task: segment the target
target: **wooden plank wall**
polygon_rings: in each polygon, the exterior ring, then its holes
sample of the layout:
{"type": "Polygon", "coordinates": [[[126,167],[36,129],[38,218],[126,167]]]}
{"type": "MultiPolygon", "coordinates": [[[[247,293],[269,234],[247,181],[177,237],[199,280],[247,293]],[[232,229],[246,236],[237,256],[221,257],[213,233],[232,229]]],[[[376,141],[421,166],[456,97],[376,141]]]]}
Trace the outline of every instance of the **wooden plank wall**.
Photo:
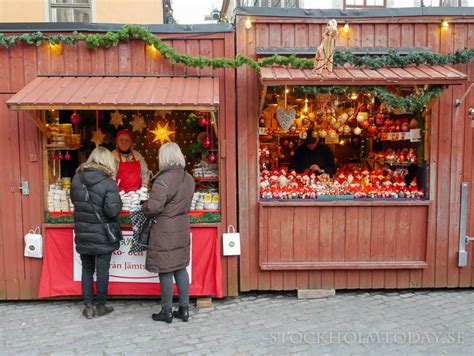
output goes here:
{"type": "MultiPolygon", "coordinates": [[[[42,139],[38,130],[26,114],[10,112],[3,103],[38,74],[140,74],[219,75],[220,81],[219,135],[225,147],[221,147],[220,173],[221,177],[221,200],[223,221],[218,227],[218,235],[220,239],[228,224],[237,225],[237,202],[235,170],[236,165],[235,106],[235,71],[227,69],[213,70],[209,68],[198,69],[188,68],[183,65],[173,65],[167,60],[147,49],[143,42],[132,41],[107,49],[88,50],[82,42],[76,47],[62,45],[61,52],[53,52],[45,45],[38,47],[21,45],[9,50],[0,47],[0,123],[3,128],[10,128],[1,131],[0,136],[3,151],[9,158],[7,164],[12,166],[4,168],[11,174],[0,178],[0,255],[4,256],[0,262],[0,299],[35,299],[41,266],[41,260],[25,259],[22,254],[24,232],[42,222],[43,207],[42,176],[42,139]],[[11,184],[18,185],[20,175],[29,179],[32,190],[30,197],[20,199],[20,194],[10,192],[11,184]]],[[[202,35],[174,34],[157,35],[182,53],[219,57],[234,57],[234,33],[215,33],[202,35]]],[[[237,257],[222,258],[224,294],[236,295],[238,291],[237,257]]]]}
{"type": "MultiPolygon", "coordinates": [[[[241,235],[242,254],[240,262],[241,291],[307,288],[334,288],[338,289],[448,287],[465,287],[474,285],[474,256],[473,244],[469,245],[470,266],[462,269],[457,268],[457,252],[459,228],[460,181],[471,181],[471,196],[474,190],[472,165],[473,157],[472,130],[466,114],[468,108],[474,106],[474,97],[472,92],[458,110],[454,106],[454,100],[461,97],[474,79],[474,68],[472,64],[455,66],[469,75],[468,84],[447,88],[432,109],[430,160],[430,193],[433,204],[429,207],[426,252],[427,269],[419,270],[384,270],[364,271],[360,270],[336,271],[262,271],[259,267],[259,246],[257,146],[258,104],[258,78],[253,70],[245,67],[237,69],[237,121],[238,139],[239,227],[241,235]]],[[[435,52],[446,53],[461,49],[474,47],[474,31],[473,18],[458,18],[455,23],[451,23],[448,31],[441,31],[439,25],[442,18],[392,18],[365,19],[357,18],[357,23],[351,23],[349,35],[340,32],[336,46],[359,47],[431,47],[435,52]]],[[[237,53],[256,58],[255,47],[315,47],[319,45],[326,20],[310,18],[299,19],[291,18],[252,17],[253,28],[247,30],[244,25],[246,17],[238,16],[236,20],[237,53]]],[[[407,211],[400,210],[385,214],[379,209],[346,210],[345,221],[350,221],[355,230],[345,231],[327,217],[320,222],[332,241],[320,244],[327,254],[335,254],[331,247],[336,243],[350,243],[354,234],[385,235],[393,248],[398,242],[399,235],[387,230],[393,219],[406,218],[407,211]]],[[[361,254],[368,253],[367,246],[358,245],[361,254]]],[[[295,226],[293,233],[301,233],[302,226],[295,226]]],[[[473,218],[470,222],[470,233],[474,235],[473,218]]],[[[269,227],[268,234],[275,233],[269,227]]],[[[471,211],[474,204],[471,198],[471,211]]]]}
{"type": "Polygon", "coordinates": [[[344,265],[351,265],[355,269],[375,269],[388,265],[409,268],[407,267],[420,268],[425,265],[428,210],[428,206],[365,206],[361,207],[347,206],[282,206],[261,204],[260,211],[259,261],[261,269],[292,270],[327,269],[326,265],[331,264],[336,269],[344,269],[344,265]],[[368,226],[359,230],[359,214],[369,217],[362,223],[368,226]],[[376,212],[381,211],[375,220],[376,212]]]}

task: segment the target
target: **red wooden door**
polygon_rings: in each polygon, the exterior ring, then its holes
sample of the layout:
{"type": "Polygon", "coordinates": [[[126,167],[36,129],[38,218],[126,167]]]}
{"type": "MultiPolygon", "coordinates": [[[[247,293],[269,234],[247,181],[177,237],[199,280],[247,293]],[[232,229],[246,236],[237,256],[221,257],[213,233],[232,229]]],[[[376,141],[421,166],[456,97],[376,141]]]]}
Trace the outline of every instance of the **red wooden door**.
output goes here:
{"type": "Polygon", "coordinates": [[[23,239],[24,234],[31,229],[41,224],[42,202],[41,154],[39,148],[40,137],[37,129],[33,122],[25,114],[11,111],[6,107],[5,102],[11,95],[7,94],[0,94],[0,149],[2,153],[2,171],[0,175],[0,257],[0,300],[31,299],[36,297],[42,260],[38,259],[26,258],[23,255],[24,244],[23,239]],[[30,195],[23,195],[19,187],[22,179],[29,182],[30,195]]]}

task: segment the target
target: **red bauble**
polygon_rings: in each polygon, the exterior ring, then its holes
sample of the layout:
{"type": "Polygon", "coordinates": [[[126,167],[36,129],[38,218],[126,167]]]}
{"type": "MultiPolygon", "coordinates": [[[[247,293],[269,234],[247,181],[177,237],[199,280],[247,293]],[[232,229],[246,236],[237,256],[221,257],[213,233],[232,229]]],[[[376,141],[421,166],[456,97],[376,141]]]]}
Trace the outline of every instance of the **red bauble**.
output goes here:
{"type": "Polygon", "coordinates": [[[57,157],[56,156],[54,152],[50,152],[49,157],[52,161],[53,160],[57,157]]]}
{"type": "Polygon", "coordinates": [[[211,143],[212,143],[210,139],[207,136],[203,141],[203,147],[207,149],[211,147],[211,143]]]}
{"type": "Polygon", "coordinates": [[[71,123],[76,125],[80,123],[81,119],[78,113],[76,112],[75,112],[71,115],[70,119],[71,123]]]}
{"type": "Polygon", "coordinates": [[[71,155],[67,152],[64,156],[65,161],[66,160],[70,160],[71,159],[71,155]]]}
{"type": "Polygon", "coordinates": [[[56,157],[58,160],[62,160],[64,157],[61,151],[56,155],[56,157]]]}
{"type": "Polygon", "coordinates": [[[377,127],[374,125],[372,125],[370,126],[368,131],[372,134],[375,134],[377,131],[377,127]]]}
{"type": "Polygon", "coordinates": [[[367,121],[363,121],[361,125],[363,127],[361,128],[367,129],[369,126],[369,122],[366,120],[367,121]]]}
{"type": "Polygon", "coordinates": [[[214,153],[210,153],[208,157],[207,156],[208,162],[212,164],[216,162],[217,158],[215,154],[214,153]]]}
{"type": "Polygon", "coordinates": [[[200,117],[198,121],[198,125],[201,127],[206,127],[208,124],[208,119],[204,117],[200,117]]]}
{"type": "Polygon", "coordinates": [[[375,121],[378,126],[382,126],[384,123],[384,115],[382,113],[378,113],[376,117],[376,121],[375,121]]]}

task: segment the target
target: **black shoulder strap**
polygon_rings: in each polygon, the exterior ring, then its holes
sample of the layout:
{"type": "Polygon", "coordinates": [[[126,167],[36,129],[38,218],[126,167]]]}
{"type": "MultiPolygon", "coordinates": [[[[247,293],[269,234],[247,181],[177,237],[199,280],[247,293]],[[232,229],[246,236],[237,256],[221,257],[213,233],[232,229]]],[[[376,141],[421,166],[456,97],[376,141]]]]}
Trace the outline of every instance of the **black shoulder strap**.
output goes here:
{"type": "Polygon", "coordinates": [[[97,218],[99,223],[101,224],[103,223],[102,220],[95,207],[90,200],[90,198],[89,191],[87,187],[84,183],[82,178],[81,173],[78,173],[78,177],[80,181],[82,186],[85,190],[86,194],[86,200],[91,206],[97,218]]]}

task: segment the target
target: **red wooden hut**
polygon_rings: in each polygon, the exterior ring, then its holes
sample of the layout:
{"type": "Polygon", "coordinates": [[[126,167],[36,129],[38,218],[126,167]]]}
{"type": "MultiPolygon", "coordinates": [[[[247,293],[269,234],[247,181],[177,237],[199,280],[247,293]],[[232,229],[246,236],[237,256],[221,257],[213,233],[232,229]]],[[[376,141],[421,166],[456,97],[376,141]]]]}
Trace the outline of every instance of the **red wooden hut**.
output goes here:
{"type": "MultiPolygon", "coordinates": [[[[461,194],[463,183],[473,191],[473,125],[467,110],[474,105],[473,91],[469,91],[474,77],[474,63],[443,67],[426,65],[371,70],[367,68],[339,67],[323,78],[309,69],[279,67],[263,68],[258,72],[246,67],[237,68],[237,99],[239,226],[242,242],[242,255],[240,261],[240,290],[284,290],[328,288],[349,289],[468,287],[474,284],[474,252],[470,244],[464,249],[466,234],[474,232],[473,199],[466,201],[461,194]],[[272,97],[286,95],[281,91],[309,85],[313,87],[389,85],[403,85],[439,85],[443,87],[442,95],[434,101],[429,114],[429,127],[425,127],[426,186],[429,193],[422,199],[352,199],[346,200],[262,199],[259,183],[264,178],[259,175],[259,143],[268,132],[260,115],[272,97]],[[467,216],[461,217],[465,207],[467,216]]],[[[442,54],[473,47],[474,13],[470,8],[437,8],[358,10],[322,10],[239,8],[236,13],[236,52],[260,61],[272,54],[304,56],[314,58],[315,48],[319,46],[328,21],[333,18],[340,24],[336,47],[349,48],[354,53],[387,54],[389,49],[406,54],[418,50],[430,50],[442,54]],[[442,26],[442,20],[448,20],[448,26],[442,26]]]]}
{"type": "MultiPolygon", "coordinates": [[[[237,225],[235,168],[236,164],[234,70],[228,69],[194,68],[173,64],[143,40],[132,40],[107,48],[88,49],[82,40],[75,45],[48,46],[47,40],[38,46],[18,42],[14,48],[6,49],[0,45],[0,97],[1,145],[4,156],[3,173],[0,179],[0,247],[2,258],[0,265],[0,299],[31,299],[39,296],[70,295],[80,294],[77,280],[72,280],[73,251],[71,223],[51,224],[51,214],[45,214],[52,167],[51,158],[57,157],[57,151],[46,138],[46,119],[53,111],[76,110],[80,113],[110,110],[159,110],[163,113],[175,111],[190,113],[196,110],[210,114],[207,122],[213,122],[212,131],[219,149],[216,153],[219,177],[210,179],[220,194],[220,219],[192,224],[193,243],[192,276],[195,286],[194,295],[237,295],[237,257],[221,257],[221,238],[228,225],[237,225]],[[23,255],[24,244],[23,235],[38,226],[42,228],[45,250],[43,259],[28,258],[23,255]],[[68,270],[63,276],[54,275],[54,270],[68,270]],[[199,270],[210,279],[203,282],[199,270]]],[[[231,25],[205,26],[156,25],[148,27],[152,33],[180,53],[213,57],[234,57],[234,33],[231,25]]],[[[117,25],[96,25],[76,24],[72,27],[56,24],[1,24],[0,30],[5,36],[40,31],[44,33],[71,35],[73,31],[102,34],[120,29],[117,25]]],[[[157,294],[156,285],[130,283],[130,288],[123,288],[127,283],[111,283],[111,294],[157,294]]],[[[67,151],[61,146],[62,154],[75,155],[74,151],[67,151]]]]}

